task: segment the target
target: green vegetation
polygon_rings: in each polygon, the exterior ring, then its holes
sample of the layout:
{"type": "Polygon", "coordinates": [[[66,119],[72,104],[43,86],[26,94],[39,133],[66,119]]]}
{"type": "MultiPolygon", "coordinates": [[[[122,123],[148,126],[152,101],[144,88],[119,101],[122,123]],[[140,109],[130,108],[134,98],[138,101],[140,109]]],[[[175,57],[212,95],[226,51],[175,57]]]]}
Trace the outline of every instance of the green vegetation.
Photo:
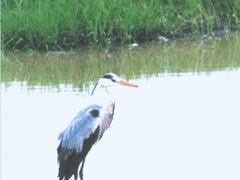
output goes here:
{"type": "Polygon", "coordinates": [[[115,43],[124,43],[137,42],[149,40],[156,40],[158,36],[172,37],[176,38],[180,37],[184,34],[193,34],[197,36],[202,33],[210,33],[222,29],[228,29],[232,31],[240,29],[240,0],[166,0],[70,0],[34,0],[30,1],[18,0],[2,0],[2,38],[4,49],[32,49],[45,50],[78,48],[85,45],[111,45],[115,43]]]}
{"type": "Polygon", "coordinates": [[[125,77],[126,79],[133,78],[138,78],[142,76],[149,77],[165,73],[165,72],[177,74],[184,72],[191,72],[195,73],[204,72],[208,72],[226,69],[234,69],[240,67],[240,53],[239,49],[240,45],[240,40],[219,40],[215,41],[209,41],[202,45],[201,42],[183,42],[171,43],[170,45],[164,44],[154,44],[142,46],[131,50],[122,48],[119,50],[111,52],[103,52],[92,49],[86,52],[63,54],[25,54],[19,54],[13,53],[5,54],[2,60],[2,81],[6,86],[16,81],[26,83],[30,87],[58,87],[61,85],[71,85],[75,88],[86,88],[89,86],[89,82],[94,81],[107,72],[114,72],[125,77]]]}

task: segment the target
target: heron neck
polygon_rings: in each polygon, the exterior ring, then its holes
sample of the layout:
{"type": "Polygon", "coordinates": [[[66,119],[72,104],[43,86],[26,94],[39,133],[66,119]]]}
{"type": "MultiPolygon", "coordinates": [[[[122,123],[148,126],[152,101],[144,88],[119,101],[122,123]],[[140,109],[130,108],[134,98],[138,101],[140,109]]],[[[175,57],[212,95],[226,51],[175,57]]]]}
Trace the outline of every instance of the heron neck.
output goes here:
{"type": "Polygon", "coordinates": [[[112,94],[110,89],[112,88],[109,88],[99,87],[97,84],[93,90],[91,95],[93,96],[97,96],[105,98],[112,98],[112,94]]]}
{"type": "Polygon", "coordinates": [[[110,92],[109,88],[107,89],[108,88],[104,88],[96,87],[92,93],[91,99],[95,102],[93,103],[104,105],[102,106],[106,106],[110,104],[108,103],[113,104],[115,103],[115,99],[111,93],[110,92]]]}

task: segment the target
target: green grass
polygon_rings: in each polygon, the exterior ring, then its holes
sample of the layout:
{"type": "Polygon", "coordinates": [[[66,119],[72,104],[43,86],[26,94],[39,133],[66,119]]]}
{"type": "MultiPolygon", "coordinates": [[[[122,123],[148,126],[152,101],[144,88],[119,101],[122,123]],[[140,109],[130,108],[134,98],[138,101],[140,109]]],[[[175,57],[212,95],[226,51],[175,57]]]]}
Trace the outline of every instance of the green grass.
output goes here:
{"type": "Polygon", "coordinates": [[[45,50],[77,48],[81,46],[90,45],[111,45],[115,43],[122,43],[139,42],[149,40],[154,40],[161,35],[175,38],[187,33],[191,33],[197,36],[202,33],[211,33],[216,30],[227,28],[231,30],[239,30],[240,26],[240,0],[178,0],[70,0],[34,0],[30,1],[18,0],[3,0],[1,5],[2,7],[2,44],[5,49],[30,49],[45,50]]]}

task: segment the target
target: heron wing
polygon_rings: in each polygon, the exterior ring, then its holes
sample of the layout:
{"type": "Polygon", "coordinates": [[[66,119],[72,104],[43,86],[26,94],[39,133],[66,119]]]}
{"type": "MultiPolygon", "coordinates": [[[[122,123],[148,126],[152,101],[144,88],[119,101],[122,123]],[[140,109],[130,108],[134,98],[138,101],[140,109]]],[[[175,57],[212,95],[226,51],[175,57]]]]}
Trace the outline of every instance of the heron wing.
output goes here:
{"type": "Polygon", "coordinates": [[[81,152],[84,140],[89,138],[89,136],[93,133],[94,133],[98,126],[98,118],[93,117],[88,113],[87,112],[92,109],[97,108],[99,109],[99,112],[102,108],[102,107],[98,105],[90,105],[86,108],[85,108],[79,112],[66,129],[59,135],[59,140],[62,142],[60,142],[63,148],[75,150],[78,152],[81,152]]]}
{"type": "Polygon", "coordinates": [[[84,159],[90,150],[93,145],[97,140],[99,135],[99,132],[100,128],[98,127],[88,138],[84,140],[81,152],[77,152],[76,149],[69,149],[62,147],[62,146],[61,142],[57,150],[58,154],[59,170],[59,172],[58,177],[61,179],[70,179],[72,175],[73,175],[77,176],[78,168],[80,164],[84,159]]]}

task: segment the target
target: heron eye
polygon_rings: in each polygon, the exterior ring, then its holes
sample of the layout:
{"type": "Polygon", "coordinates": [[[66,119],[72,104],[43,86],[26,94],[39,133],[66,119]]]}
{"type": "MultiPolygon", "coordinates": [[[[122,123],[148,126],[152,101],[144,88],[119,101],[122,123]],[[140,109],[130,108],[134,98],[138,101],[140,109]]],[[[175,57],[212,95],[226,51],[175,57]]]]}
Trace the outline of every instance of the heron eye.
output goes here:
{"type": "Polygon", "coordinates": [[[108,79],[112,79],[114,77],[110,74],[107,74],[102,77],[103,78],[108,79]]]}
{"type": "Polygon", "coordinates": [[[90,111],[91,115],[94,117],[98,117],[99,115],[99,110],[95,109],[94,109],[90,111]]]}
{"type": "Polygon", "coordinates": [[[116,82],[116,80],[114,79],[110,79],[113,81],[111,82],[116,82]]]}

